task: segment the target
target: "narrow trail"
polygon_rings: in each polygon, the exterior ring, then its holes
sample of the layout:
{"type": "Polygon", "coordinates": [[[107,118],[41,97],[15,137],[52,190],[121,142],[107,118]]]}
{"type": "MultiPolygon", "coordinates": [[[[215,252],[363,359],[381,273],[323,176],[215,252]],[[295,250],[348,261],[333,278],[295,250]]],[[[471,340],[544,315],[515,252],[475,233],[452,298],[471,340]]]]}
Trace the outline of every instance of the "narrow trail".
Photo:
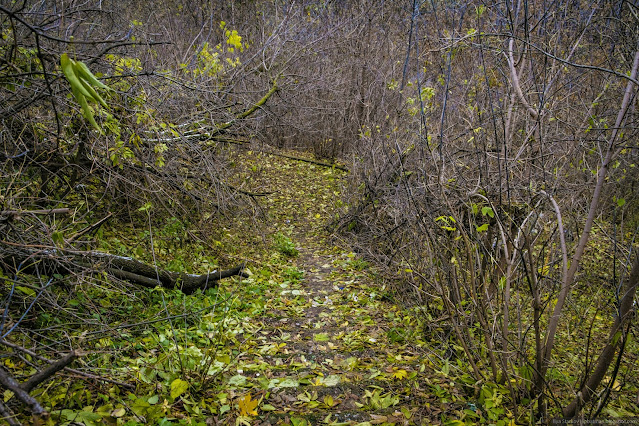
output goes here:
{"type": "Polygon", "coordinates": [[[376,283],[373,269],[355,254],[329,243],[324,224],[334,215],[333,206],[338,194],[338,182],[343,172],[262,154],[247,153],[242,160],[247,169],[252,190],[273,191],[266,201],[274,233],[283,235],[296,246],[300,254],[287,260],[289,267],[280,275],[291,278],[281,280],[264,296],[268,301],[261,315],[251,320],[260,326],[255,333],[256,347],[241,354],[241,363],[252,367],[241,370],[251,383],[261,383],[261,389],[250,397],[260,400],[256,413],[247,424],[262,425],[359,425],[380,424],[384,425],[441,424],[443,413],[452,413],[465,407],[453,402],[458,392],[443,374],[433,372],[432,365],[420,349],[415,320],[389,301],[387,293],[376,283]]]}

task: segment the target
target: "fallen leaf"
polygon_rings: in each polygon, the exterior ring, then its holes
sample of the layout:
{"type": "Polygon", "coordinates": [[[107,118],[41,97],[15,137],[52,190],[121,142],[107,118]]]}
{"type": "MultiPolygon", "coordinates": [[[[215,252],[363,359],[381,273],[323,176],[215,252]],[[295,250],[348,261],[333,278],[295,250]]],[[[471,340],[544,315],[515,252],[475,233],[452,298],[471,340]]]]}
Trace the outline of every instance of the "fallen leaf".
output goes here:
{"type": "Polygon", "coordinates": [[[393,371],[393,377],[397,379],[402,380],[406,378],[408,374],[406,370],[402,369],[398,369],[393,371]]]}
{"type": "Polygon", "coordinates": [[[388,421],[388,417],[387,416],[371,414],[370,413],[371,419],[369,422],[371,424],[380,424],[385,423],[388,421]]]}
{"type": "Polygon", "coordinates": [[[336,375],[329,375],[329,376],[322,378],[322,384],[325,386],[329,387],[336,386],[340,381],[340,376],[336,375]]]}
{"type": "Polygon", "coordinates": [[[250,392],[239,400],[239,407],[241,416],[255,416],[258,414],[257,411],[258,400],[252,400],[250,392]]]}
{"type": "Polygon", "coordinates": [[[175,399],[184,393],[188,388],[188,382],[185,381],[180,379],[176,379],[171,382],[170,387],[170,395],[172,399],[175,399]]]}
{"type": "Polygon", "coordinates": [[[331,395],[326,395],[323,400],[324,404],[328,407],[332,407],[336,404],[335,403],[331,395]]]}
{"type": "Polygon", "coordinates": [[[327,333],[320,333],[314,335],[314,341],[321,342],[328,341],[329,339],[329,337],[327,333]]]}

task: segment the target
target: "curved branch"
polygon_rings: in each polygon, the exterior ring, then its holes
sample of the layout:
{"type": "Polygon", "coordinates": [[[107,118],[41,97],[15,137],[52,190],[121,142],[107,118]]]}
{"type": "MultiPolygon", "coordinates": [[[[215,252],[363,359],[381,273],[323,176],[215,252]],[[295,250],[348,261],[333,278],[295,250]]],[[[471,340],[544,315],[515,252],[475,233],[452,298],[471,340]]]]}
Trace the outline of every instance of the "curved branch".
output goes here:
{"type": "Polygon", "coordinates": [[[564,230],[563,222],[562,218],[561,211],[558,204],[552,196],[542,190],[540,193],[548,197],[552,204],[556,214],[560,239],[560,243],[562,254],[562,276],[565,277],[568,271],[568,261],[564,230]]]}
{"type": "MultiPolygon", "coordinates": [[[[610,163],[615,155],[614,144],[629,106],[634,84],[629,81],[627,85],[614,127],[609,139],[606,155],[597,174],[597,178],[583,231],[572,259],[570,267],[564,277],[559,295],[548,324],[543,360],[542,377],[546,373],[552,353],[556,334],[564,303],[574,282],[575,276],[578,269],[587,244],[590,238],[590,234],[606,179],[610,163]]],[[[635,80],[639,67],[639,49],[635,55],[630,77],[635,80]]],[[[576,408],[569,412],[574,416],[576,408]]],[[[590,387],[587,392],[593,392],[590,387]]]]}
{"type": "Polygon", "coordinates": [[[511,76],[512,84],[519,99],[533,119],[536,120],[539,118],[539,113],[533,108],[530,105],[527,101],[522,91],[519,80],[519,77],[515,68],[515,64],[513,54],[513,50],[514,40],[512,37],[509,42],[508,53],[508,64],[511,72],[511,76]]]}

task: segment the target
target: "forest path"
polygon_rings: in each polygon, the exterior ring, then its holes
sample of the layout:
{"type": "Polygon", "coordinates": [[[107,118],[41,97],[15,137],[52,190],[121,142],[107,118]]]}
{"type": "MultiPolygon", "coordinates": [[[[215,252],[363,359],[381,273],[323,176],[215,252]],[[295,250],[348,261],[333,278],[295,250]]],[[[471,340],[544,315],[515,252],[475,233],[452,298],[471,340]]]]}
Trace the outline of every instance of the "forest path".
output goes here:
{"type": "Polygon", "coordinates": [[[251,367],[241,370],[250,383],[260,383],[261,390],[243,395],[238,389],[240,420],[255,425],[367,425],[440,424],[442,413],[452,413],[461,406],[448,405],[454,392],[445,377],[432,371],[431,364],[415,346],[418,342],[413,318],[388,300],[387,293],[374,281],[374,271],[355,254],[329,243],[324,227],[334,214],[334,201],[339,198],[338,185],[343,172],[332,169],[264,154],[249,152],[242,155],[242,164],[246,171],[244,182],[249,183],[253,192],[273,192],[260,203],[267,208],[276,246],[286,265],[264,297],[269,300],[260,315],[250,320],[260,328],[254,333],[253,347],[243,352],[238,362],[251,367]],[[295,250],[300,252],[295,256],[285,256],[295,250]]]}

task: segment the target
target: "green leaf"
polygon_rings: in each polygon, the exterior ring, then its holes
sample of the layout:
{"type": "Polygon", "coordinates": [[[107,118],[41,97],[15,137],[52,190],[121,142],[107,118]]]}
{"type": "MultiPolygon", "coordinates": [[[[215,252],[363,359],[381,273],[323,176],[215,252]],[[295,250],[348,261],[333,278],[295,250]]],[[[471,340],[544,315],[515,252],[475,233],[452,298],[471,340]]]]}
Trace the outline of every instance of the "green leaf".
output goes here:
{"type": "Polygon", "coordinates": [[[25,294],[32,297],[36,295],[36,293],[33,289],[26,287],[20,286],[16,286],[16,289],[25,294]]]}
{"type": "Polygon", "coordinates": [[[476,231],[479,232],[484,232],[488,230],[489,224],[488,225],[487,223],[480,226],[476,227],[476,231]]]}
{"type": "Polygon", "coordinates": [[[241,375],[238,374],[230,378],[228,384],[231,386],[238,387],[242,387],[246,385],[247,379],[245,376],[241,375]]]}
{"type": "Polygon", "coordinates": [[[172,399],[175,399],[181,395],[187,390],[189,386],[188,382],[185,381],[180,379],[176,379],[171,382],[170,389],[170,395],[172,399]]]}
{"type": "Polygon", "coordinates": [[[285,379],[281,381],[278,385],[278,387],[287,388],[291,388],[298,387],[299,385],[299,380],[298,380],[294,378],[285,378],[285,379]]]}
{"type": "Polygon", "coordinates": [[[313,340],[317,342],[322,342],[329,341],[329,337],[327,333],[320,333],[314,335],[313,340]]]}
{"type": "Polygon", "coordinates": [[[329,375],[329,376],[322,378],[321,381],[324,386],[331,387],[336,386],[340,381],[340,376],[338,375],[329,375]]]}
{"type": "Polygon", "coordinates": [[[626,202],[624,198],[619,198],[618,200],[617,198],[617,203],[618,207],[623,207],[626,203],[626,202]]]}
{"type": "Polygon", "coordinates": [[[138,211],[142,212],[146,212],[150,210],[153,206],[154,205],[150,202],[146,202],[142,207],[138,208],[138,211]]]}
{"type": "Polygon", "coordinates": [[[75,61],[69,58],[67,53],[62,54],[60,59],[62,70],[74,93],[74,95],[77,99],[77,93],[81,94],[83,97],[87,97],[92,99],[91,95],[82,84],[74,69],[75,61]]]}
{"type": "Polygon", "coordinates": [[[620,329],[619,331],[617,331],[613,337],[612,341],[612,345],[615,346],[616,346],[618,342],[622,335],[622,333],[620,329]]]}
{"type": "Polygon", "coordinates": [[[65,242],[63,235],[63,233],[59,231],[53,231],[51,237],[52,239],[55,244],[59,247],[63,247],[65,242]]]}
{"type": "Polygon", "coordinates": [[[489,217],[494,218],[494,212],[492,208],[487,206],[485,207],[483,207],[481,211],[483,216],[484,216],[488,215],[489,217]]]}
{"type": "Polygon", "coordinates": [[[126,410],[122,407],[114,409],[111,413],[111,416],[114,417],[119,418],[117,417],[122,417],[126,414],[126,410]]]}
{"type": "Polygon", "coordinates": [[[72,420],[75,422],[82,422],[87,426],[91,426],[100,424],[103,417],[99,414],[87,411],[80,411],[72,420]]]}
{"type": "Polygon", "coordinates": [[[408,409],[405,407],[401,407],[400,409],[401,411],[404,415],[406,419],[410,419],[412,416],[412,412],[408,409]]]}
{"type": "Polygon", "coordinates": [[[93,86],[108,90],[112,90],[109,87],[97,79],[90,70],[86,64],[80,61],[74,61],[73,66],[74,71],[79,77],[83,79],[89,84],[93,86]]]}

